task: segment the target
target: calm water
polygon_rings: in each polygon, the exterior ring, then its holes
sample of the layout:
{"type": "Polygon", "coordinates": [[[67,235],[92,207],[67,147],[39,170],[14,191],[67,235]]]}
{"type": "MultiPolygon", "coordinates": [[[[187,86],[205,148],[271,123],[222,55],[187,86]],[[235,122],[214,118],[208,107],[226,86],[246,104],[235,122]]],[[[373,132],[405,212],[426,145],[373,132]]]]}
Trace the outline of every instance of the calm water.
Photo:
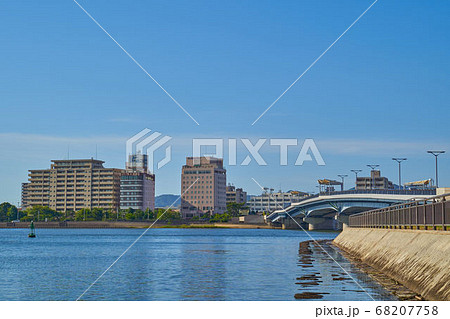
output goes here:
{"type": "MultiPolygon", "coordinates": [[[[82,299],[87,300],[293,300],[296,293],[307,291],[328,293],[323,300],[371,300],[353,280],[333,281],[330,274],[343,272],[326,254],[316,253],[314,265],[308,268],[301,267],[299,263],[299,242],[311,239],[302,231],[232,229],[151,229],[91,289],[82,299]],[[322,282],[319,287],[303,287],[295,283],[297,278],[312,272],[320,274],[322,282]]],[[[142,233],[143,229],[38,229],[36,239],[27,238],[28,229],[0,229],[0,300],[74,300],[142,233]]],[[[374,299],[380,300],[393,299],[390,295],[365,275],[356,269],[334,249],[326,248],[374,299]]],[[[310,232],[315,239],[332,239],[338,234],[330,232],[310,232]]]]}

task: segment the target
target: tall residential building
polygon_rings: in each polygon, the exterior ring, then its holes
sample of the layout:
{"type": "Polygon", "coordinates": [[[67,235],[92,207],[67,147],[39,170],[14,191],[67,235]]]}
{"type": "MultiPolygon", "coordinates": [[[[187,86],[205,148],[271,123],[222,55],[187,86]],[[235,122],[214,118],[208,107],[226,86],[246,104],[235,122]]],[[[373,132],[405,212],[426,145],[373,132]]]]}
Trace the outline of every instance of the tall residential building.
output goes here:
{"type": "Polygon", "coordinates": [[[26,207],[24,206],[28,199],[28,193],[27,186],[30,184],[28,183],[22,183],[21,192],[21,208],[22,208],[26,207]]]}
{"type": "Polygon", "coordinates": [[[114,210],[119,209],[120,187],[120,177],[123,171],[119,169],[103,167],[104,161],[89,159],[75,159],[71,160],[53,160],[50,169],[38,170],[29,170],[29,182],[22,185],[22,204],[24,209],[38,205],[47,206],[60,212],[75,211],[85,208],[91,209],[95,207],[114,210]]]}
{"type": "Polygon", "coordinates": [[[154,211],[155,205],[155,175],[148,172],[147,161],[148,163],[147,155],[143,154],[131,154],[126,165],[125,173],[122,174],[120,182],[120,209],[126,209],[131,208],[135,209],[146,210],[147,208],[154,211]]]}
{"type": "Polygon", "coordinates": [[[381,176],[381,172],[378,170],[371,170],[371,176],[369,177],[358,177],[356,180],[356,190],[368,190],[375,189],[379,190],[392,189],[394,188],[393,183],[386,178],[381,176]]]}
{"type": "Polygon", "coordinates": [[[223,167],[223,159],[211,157],[186,157],[186,165],[182,166],[181,183],[181,213],[183,218],[190,218],[195,216],[199,216],[205,213],[223,213],[226,209],[226,171],[223,167]]]}
{"type": "Polygon", "coordinates": [[[241,188],[236,188],[235,186],[229,185],[226,188],[226,203],[233,203],[231,202],[240,203],[246,203],[247,199],[247,193],[241,188]]]}
{"type": "Polygon", "coordinates": [[[268,213],[272,212],[276,210],[283,209],[289,206],[293,203],[298,202],[309,194],[297,191],[281,192],[281,191],[276,193],[266,192],[259,196],[255,196],[250,199],[247,203],[247,205],[251,211],[258,212],[264,212],[268,213]]]}

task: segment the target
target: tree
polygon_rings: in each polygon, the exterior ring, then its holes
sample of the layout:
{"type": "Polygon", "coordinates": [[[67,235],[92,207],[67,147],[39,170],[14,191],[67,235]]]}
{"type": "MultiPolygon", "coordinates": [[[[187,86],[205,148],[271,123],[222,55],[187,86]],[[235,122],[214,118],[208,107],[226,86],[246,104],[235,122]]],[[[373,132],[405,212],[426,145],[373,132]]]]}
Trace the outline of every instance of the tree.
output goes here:
{"type": "MultiPolygon", "coordinates": [[[[18,210],[17,207],[7,202],[3,202],[5,203],[0,204],[0,221],[2,222],[11,221],[17,219],[17,214],[18,210]]],[[[19,213],[19,219],[25,215],[24,213],[20,212],[19,213]]]]}
{"type": "Polygon", "coordinates": [[[28,209],[24,211],[25,215],[25,216],[21,218],[21,220],[26,221],[32,221],[30,220],[39,221],[55,221],[60,220],[63,216],[63,214],[52,209],[46,206],[33,206],[32,208],[28,208],[28,209]]]}
{"type": "Polygon", "coordinates": [[[211,223],[222,222],[220,223],[225,223],[231,220],[231,215],[227,213],[223,213],[225,214],[214,214],[210,220],[211,223]]]}
{"type": "Polygon", "coordinates": [[[180,212],[170,209],[166,210],[162,209],[156,209],[157,213],[157,218],[161,219],[159,220],[169,221],[174,220],[181,219],[181,215],[180,212]]]}
{"type": "Polygon", "coordinates": [[[238,217],[239,215],[239,211],[244,208],[245,208],[245,203],[241,203],[231,202],[227,204],[227,213],[233,217],[238,217]]]}
{"type": "Polygon", "coordinates": [[[87,220],[90,215],[90,210],[88,209],[79,209],[75,214],[75,221],[82,221],[87,220]]]}
{"type": "Polygon", "coordinates": [[[150,220],[155,219],[155,215],[153,211],[148,208],[147,208],[144,213],[144,218],[150,220]]]}
{"type": "Polygon", "coordinates": [[[13,205],[11,206],[10,206],[7,212],[8,220],[10,221],[18,219],[20,219],[19,213],[17,207],[13,205]]]}

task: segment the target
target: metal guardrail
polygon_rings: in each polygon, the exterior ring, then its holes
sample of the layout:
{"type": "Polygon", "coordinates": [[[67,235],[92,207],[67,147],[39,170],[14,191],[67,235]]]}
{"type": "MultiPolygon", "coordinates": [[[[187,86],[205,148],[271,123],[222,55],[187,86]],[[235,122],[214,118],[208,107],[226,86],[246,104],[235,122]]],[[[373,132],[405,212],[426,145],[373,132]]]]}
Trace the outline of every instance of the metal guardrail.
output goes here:
{"type": "Polygon", "coordinates": [[[450,194],[445,194],[421,200],[417,200],[395,205],[380,209],[373,210],[349,216],[349,227],[372,228],[414,229],[433,230],[450,230],[450,194]]]}
{"type": "Polygon", "coordinates": [[[404,195],[408,195],[412,196],[419,195],[436,195],[436,189],[423,189],[407,190],[401,189],[403,190],[397,189],[394,190],[390,189],[375,189],[371,190],[369,189],[367,190],[346,190],[342,191],[322,192],[312,195],[301,198],[299,201],[295,202],[296,203],[300,202],[321,196],[341,195],[352,194],[371,194],[404,195]]]}
{"type": "Polygon", "coordinates": [[[436,193],[436,189],[416,189],[412,190],[398,189],[368,189],[366,190],[349,190],[329,192],[321,192],[320,195],[328,195],[351,194],[382,194],[403,195],[435,195],[436,193]]]}

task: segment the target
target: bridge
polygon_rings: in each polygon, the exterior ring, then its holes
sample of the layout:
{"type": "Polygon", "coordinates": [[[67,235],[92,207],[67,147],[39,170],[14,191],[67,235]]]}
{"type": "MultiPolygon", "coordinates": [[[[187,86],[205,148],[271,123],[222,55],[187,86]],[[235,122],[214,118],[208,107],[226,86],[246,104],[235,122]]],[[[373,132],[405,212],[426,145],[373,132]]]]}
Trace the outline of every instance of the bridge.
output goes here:
{"type": "Polygon", "coordinates": [[[435,189],[426,189],[422,190],[353,190],[337,192],[322,193],[308,197],[284,209],[277,210],[270,214],[267,218],[270,223],[277,225],[281,224],[284,229],[296,229],[300,227],[311,230],[336,230],[341,228],[343,224],[348,224],[349,216],[371,210],[384,208],[413,200],[419,200],[428,198],[435,195],[435,189]]]}

